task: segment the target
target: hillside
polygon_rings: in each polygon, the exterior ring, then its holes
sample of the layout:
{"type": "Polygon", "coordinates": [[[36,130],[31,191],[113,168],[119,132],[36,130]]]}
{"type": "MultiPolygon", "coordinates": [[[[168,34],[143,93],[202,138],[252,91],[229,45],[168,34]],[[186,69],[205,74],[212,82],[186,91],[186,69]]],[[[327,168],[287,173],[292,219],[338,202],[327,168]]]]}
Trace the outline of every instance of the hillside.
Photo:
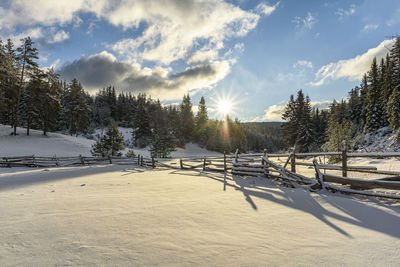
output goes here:
{"type": "MultiPolygon", "coordinates": [[[[102,129],[97,129],[93,136],[93,140],[82,136],[73,136],[57,133],[49,132],[47,136],[43,136],[42,131],[32,130],[30,136],[26,136],[26,129],[18,127],[17,130],[18,135],[14,136],[10,135],[13,129],[9,126],[0,124],[0,156],[24,156],[28,155],[51,156],[57,155],[60,156],[75,156],[79,155],[86,156],[91,156],[91,147],[98,136],[104,134],[106,130],[102,129]]],[[[196,144],[188,143],[185,149],[177,148],[170,156],[175,157],[212,156],[220,155],[220,153],[207,150],[200,147],[196,144]]],[[[123,153],[126,153],[128,146],[132,147],[131,134],[132,129],[123,127],[119,127],[119,129],[123,135],[127,146],[123,153]]],[[[151,156],[147,148],[139,148],[133,147],[136,154],[140,154],[146,156],[151,156]]]]}

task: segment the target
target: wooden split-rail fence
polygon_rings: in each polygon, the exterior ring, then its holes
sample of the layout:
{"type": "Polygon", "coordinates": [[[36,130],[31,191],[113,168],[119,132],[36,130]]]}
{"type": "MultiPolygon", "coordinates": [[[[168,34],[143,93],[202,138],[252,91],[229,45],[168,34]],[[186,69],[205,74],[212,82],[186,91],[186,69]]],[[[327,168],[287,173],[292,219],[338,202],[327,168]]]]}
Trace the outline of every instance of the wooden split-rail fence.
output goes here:
{"type": "Polygon", "coordinates": [[[400,158],[400,152],[389,152],[381,153],[377,152],[369,153],[349,152],[345,150],[337,152],[296,153],[294,148],[291,153],[277,154],[269,154],[265,149],[263,153],[240,154],[237,150],[235,154],[207,157],[191,157],[175,159],[160,159],[145,157],[141,155],[134,157],[88,157],[79,155],[75,157],[40,157],[36,156],[4,157],[0,158],[0,167],[52,167],[75,166],[102,164],[116,164],[137,165],[152,168],[161,167],[175,169],[195,169],[203,171],[230,172],[234,175],[245,176],[261,176],[279,181],[286,186],[306,185],[313,191],[321,189],[364,195],[400,199],[400,176],[400,171],[379,170],[373,166],[348,166],[348,158],[360,158],[364,157],[375,158],[400,158]],[[385,177],[371,180],[352,178],[347,177],[349,172],[354,173],[367,173],[375,175],[384,175],[385,177]],[[315,169],[315,177],[307,177],[297,172],[296,166],[303,166],[315,169]],[[341,163],[337,165],[329,164],[321,161],[321,157],[327,158],[334,157],[341,163]],[[342,175],[340,176],[327,173],[327,171],[340,171],[342,175]],[[277,164],[276,159],[285,159],[285,164],[277,164]],[[383,188],[385,192],[370,191],[383,188]]]}

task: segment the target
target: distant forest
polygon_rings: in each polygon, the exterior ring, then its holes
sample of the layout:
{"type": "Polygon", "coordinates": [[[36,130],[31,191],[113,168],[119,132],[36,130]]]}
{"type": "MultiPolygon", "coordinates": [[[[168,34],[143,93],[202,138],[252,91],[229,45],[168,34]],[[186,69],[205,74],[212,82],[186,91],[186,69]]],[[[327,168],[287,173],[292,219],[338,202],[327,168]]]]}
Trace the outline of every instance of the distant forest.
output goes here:
{"type": "Polygon", "coordinates": [[[119,93],[111,86],[101,89],[93,96],[88,94],[76,78],[69,82],[59,80],[59,75],[52,69],[40,69],[37,62],[39,58],[38,52],[29,36],[21,40],[22,44],[16,48],[10,39],[6,42],[0,41],[0,123],[12,125],[13,129],[12,134],[17,135],[16,126],[26,127],[26,134],[30,135],[30,129],[41,129],[45,135],[50,131],[58,131],[74,135],[81,134],[85,135],[93,133],[96,128],[115,125],[132,128],[132,137],[133,143],[124,145],[143,147],[163,147],[169,150],[177,145],[183,145],[189,142],[196,142],[201,146],[211,150],[230,153],[239,148],[239,152],[260,151],[266,147],[269,151],[277,151],[283,149],[285,145],[282,141],[278,124],[252,123],[240,123],[237,119],[233,120],[228,116],[222,121],[209,119],[205,98],[201,98],[197,114],[192,113],[192,105],[189,95],[184,96],[179,106],[163,106],[160,101],[143,94],[119,93]]]}

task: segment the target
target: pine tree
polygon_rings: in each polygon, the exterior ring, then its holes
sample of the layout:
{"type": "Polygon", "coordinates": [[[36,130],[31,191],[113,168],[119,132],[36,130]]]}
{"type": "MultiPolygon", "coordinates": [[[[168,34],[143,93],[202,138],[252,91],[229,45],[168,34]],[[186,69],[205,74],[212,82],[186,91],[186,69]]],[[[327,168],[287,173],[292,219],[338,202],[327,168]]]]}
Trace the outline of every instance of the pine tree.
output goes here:
{"type": "Polygon", "coordinates": [[[396,38],[394,45],[391,50],[390,53],[390,60],[392,64],[392,80],[393,88],[395,88],[400,85],[400,38],[396,38]]]}
{"type": "Polygon", "coordinates": [[[39,110],[41,105],[40,100],[41,95],[40,92],[43,88],[44,79],[45,75],[41,70],[37,68],[32,75],[31,78],[22,94],[21,99],[21,119],[25,122],[26,126],[26,134],[30,136],[30,129],[33,123],[37,123],[39,118],[39,110]]]}
{"type": "Polygon", "coordinates": [[[3,93],[4,100],[3,104],[4,110],[4,119],[8,124],[13,125],[15,121],[15,117],[18,111],[17,107],[17,103],[19,75],[19,68],[17,60],[16,51],[12,42],[9,38],[4,46],[4,52],[2,60],[2,64],[0,64],[0,71],[1,85],[3,89],[3,93]]]}
{"type": "Polygon", "coordinates": [[[181,134],[181,142],[186,143],[192,140],[193,136],[193,132],[195,124],[194,121],[194,116],[192,110],[192,105],[191,103],[189,94],[185,95],[184,94],[183,100],[180,107],[180,111],[181,117],[180,124],[182,133],[181,134]]]}
{"type": "MultiPolygon", "coordinates": [[[[54,72],[53,67],[45,73],[45,79],[42,84],[41,90],[39,92],[39,120],[41,127],[43,131],[43,135],[47,135],[47,132],[56,128],[57,118],[59,112],[61,108],[60,100],[61,94],[61,86],[59,82],[59,75],[54,72]]],[[[82,126],[80,121],[77,125],[81,125],[77,129],[82,130],[81,126],[82,126]]],[[[80,109],[83,113],[88,111],[84,109],[80,109]]],[[[82,114],[80,114],[79,119],[82,120],[82,114]]],[[[78,104],[82,106],[82,103],[78,104]]]]}
{"type": "Polygon", "coordinates": [[[312,130],[313,126],[311,118],[311,102],[309,97],[307,95],[305,101],[302,97],[302,92],[301,89],[296,100],[299,123],[297,142],[297,146],[300,152],[309,152],[310,149],[314,141],[314,134],[312,130]]]}
{"type": "Polygon", "coordinates": [[[16,105],[14,109],[15,114],[14,115],[14,119],[13,126],[14,130],[13,134],[16,135],[16,128],[18,124],[19,107],[22,93],[24,86],[25,82],[24,80],[25,76],[31,72],[36,68],[38,68],[38,63],[34,60],[38,59],[38,53],[37,49],[33,47],[33,43],[29,36],[21,40],[23,44],[17,48],[17,53],[16,58],[20,65],[21,70],[20,74],[20,78],[18,88],[17,98],[16,105]]]}
{"type": "Polygon", "coordinates": [[[90,123],[89,118],[90,120],[90,109],[87,101],[85,92],[83,90],[82,86],[77,79],[73,79],[69,85],[65,93],[64,97],[64,103],[63,110],[65,122],[67,126],[68,130],[70,134],[87,133],[88,127],[90,123]]]}
{"type": "Polygon", "coordinates": [[[122,154],[120,151],[124,149],[123,143],[124,139],[122,134],[118,129],[117,125],[114,122],[108,129],[106,134],[99,139],[96,143],[92,145],[92,150],[91,152],[93,156],[101,157],[116,156],[121,156],[122,154]]]}
{"type": "Polygon", "coordinates": [[[396,130],[400,128],[400,86],[397,86],[393,91],[389,99],[388,105],[389,115],[389,120],[392,127],[392,128],[396,130]]]}
{"type": "Polygon", "coordinates": [[[296,142],[297,136],[297,132],[294,130],[298,128],[297,122],[298,123],[295,117],[296,108],[296,104],[293,95],[290,95],[290,99],[288,103],[286,105],[284,111],[282,115],[282,119],[286,121],[281,125],[282,131],[282,136],[286,143],[290,146],[294,146],[296,142]]]}
{"type": "Polygon", "coordinates": [[[207,108],[206,106],[204,97],[201,97],[201,99],[198,106],[198,110],[197,115],[195,119],[196,129],[196,138],[199,143],[203,145],[204,145],[207,139],[207,130],[206,128],[208,119],[208,115],[207,108]]]}
{"type": "Polygon", "coordinates": [[[151,135],[149,112],[148,106],[146,104],[146,95],[144,94],[139,94],[137,98],[137,108],[135,112],[134,126],[133,131],[133,135],[134,141],[136,146],[143,147],[147,146],[149,144],[149,140],[151,135]]]}
{"type": "Polygon", "coordinates": [[[368,75],[370,86],[367,97],[367,115],[365,129],[366,132],[373,132],[386,125],[387,123],[386,111],[384,107],[383,100],[383,95],[381,92],[381,85],[379,81],[379,76],[377,63],[375,57],[368,75]]]}
{"type": "Polygon", "coordinates": [[[361,108],[360,113],[360,129],[364,129],[367,119],[367,107],[368,101],[367,99],[369,88],[367,75],[365,73],[360,84],[360,104],[361,108]]]}
{"type": "Polygon", "coordinates": [[[305,152],[309,151],[313,143],[314,135],[313,130],[312,132],[313,127],[311,117],[311,105],[309,97],[304,98],[303,90],[299,90],[295,101],[293,95],[290,96],[290,100],[286,106],[283,114],[281,118],[287,121],[282,124],[282,134],[284,139],[289,146],[296,146],[300,152],[305,152]]]}

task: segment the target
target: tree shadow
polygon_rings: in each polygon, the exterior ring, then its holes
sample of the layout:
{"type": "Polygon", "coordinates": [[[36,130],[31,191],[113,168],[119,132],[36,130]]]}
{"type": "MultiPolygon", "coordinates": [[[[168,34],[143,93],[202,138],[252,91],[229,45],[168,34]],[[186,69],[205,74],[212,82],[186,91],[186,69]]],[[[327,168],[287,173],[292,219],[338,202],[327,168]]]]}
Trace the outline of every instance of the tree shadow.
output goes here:
{"type": "Polygon", "coordinates": [[[140,172],[145,169],[141,167],[129,168],[125,165],[98,165],[94,166],[88,166],[52,168],[37,168],[36,171],[32,172],[33,169],[29,168],[23,169],[22,171],[20,170],[16,173],[10,173],[4,176],[0,177],[0,192],[3,191],[15,189],[36,184],[44,183],[48,182],[79,178],[85,176],[90,175],[90,176],[102,173],[103,174],[105,173],[119,171],[126,172],[125,176],[131,174],[135,171],[140,172]]]}
{"type": "MultiPolygon", "coordinates": [[[[267,200],[287,207],[305,212],[315,217],[339,233],[349,238],[353,238],[350,234],[340,227],[334,224],[331,220],[334,219],[368,229],[380,232],[400,239],[400,209],[388,208],[394,212],[390,213],[370,203],[366,203],[360,199],[352,198],[344,195],[334,194],[327,191],[322,191],[318,194],[312,193],[305,188],[289,188],[278,186],[271,181],[261,177],[254,177],[244,178],[239,176],[227,177],[227,175],[222,173],[204,172],[197,174],[191,174],[186,171],[175,171],[171,173],[193,176],[202,176],[220,182],[224,184],[224,192],[227,186],[241,192],[245,199],[254,210],[259,210],[253,198],[258,198],[267,200]],[[348,216],[345,216],[333,211],[328,210],[319,203],[316,198],[324,201],[334,207],[348,216]],[[397,212],[399,215],[391,214],[397,212]]],[[[385,203],[378,202],[380,206],[386,207],[385,203]]]]}

